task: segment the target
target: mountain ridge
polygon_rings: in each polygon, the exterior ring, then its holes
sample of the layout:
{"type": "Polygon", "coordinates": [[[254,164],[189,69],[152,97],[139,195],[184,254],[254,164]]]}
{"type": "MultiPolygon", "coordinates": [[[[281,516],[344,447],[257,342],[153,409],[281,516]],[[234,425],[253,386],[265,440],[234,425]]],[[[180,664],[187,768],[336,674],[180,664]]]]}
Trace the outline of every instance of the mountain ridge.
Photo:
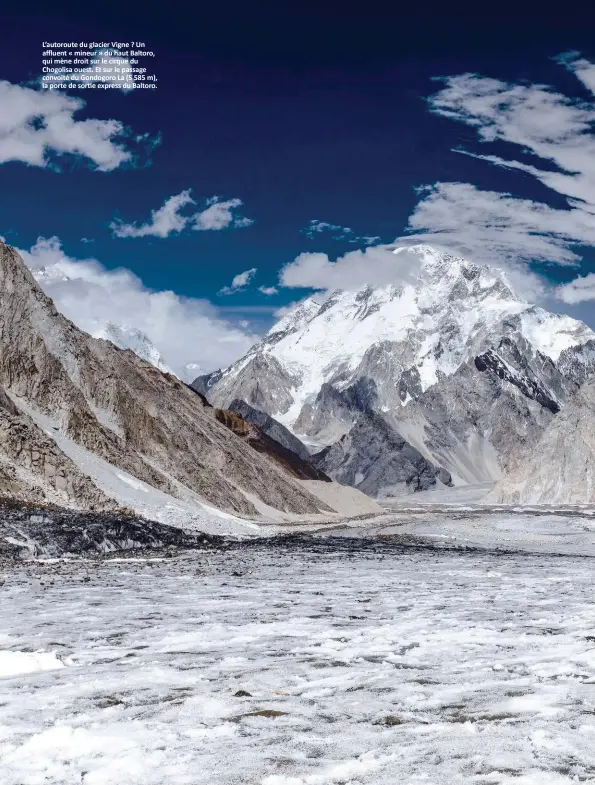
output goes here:
{"type": "Polygon", "coordinates": [[[88,336],[57,311],[14,249],[0,242],[0,468],[10,464],[13,473],[4,477],[5,486],[13,484],[13,492],[27,494],[35,501],[59,502],[84,508],[94,505],[118,506],[100,473],[109,471],[112,480],[134,486],[141,497],[154,489],[173,507],[193,503],[198,516],[210,506],[241,516],[258,516],[260,504],[289,513],[316,514],[329,508],[279,467],[251,447],[221,424],[201,397],[173,375],[161,371],[129,351],[120,350],[112,342],[88,336]],[[50,496],[46,463],[52,477],[65,477],[50,496]],[[57,456],[53,463],[46,460],[50,453],[57,456]],[[35,457],[19,461],[16,455],[35,457]],[[75,461],[85,463],[83,471],[75,461]]]}

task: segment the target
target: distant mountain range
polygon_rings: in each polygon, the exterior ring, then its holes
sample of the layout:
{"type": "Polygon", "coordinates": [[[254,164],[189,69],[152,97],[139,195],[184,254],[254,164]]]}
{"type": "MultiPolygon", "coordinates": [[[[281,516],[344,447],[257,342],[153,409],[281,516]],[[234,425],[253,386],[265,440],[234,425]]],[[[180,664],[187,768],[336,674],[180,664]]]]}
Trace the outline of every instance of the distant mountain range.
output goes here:
{"type": "MultiPolygon", "coordinates": [[[[216,406],[227,407],[239,401],[274,418],[308,447],[319,469],[372,495],[387,496],[405,488],[412,491],[443,483],[461,484],[499,480],[505,473],[512,472],[581,384],[595,372],[595,334],[586,324],[566,316],[551,313],[518,297],[506,273],[420,245],[405,250],[418,258],[418,271],[411,281],[399,285],[334,292],[327,299],[309,298],[282,319],[246,355],[228,368],[197,378],[192,384],[216,406]]],[[[396,265],[405,249],[395,249],[396,265]]]]}
{"type": "Polygon", "coordinates": [[[90,337],[57,312],[15,250],[0,242],[0,496],[36,503],[52,502],[77,509],[114,510],[128,509],[163,522],[217,527],[225,519],[349,513],[355,503],[359,512],[380,509],[357,491],[379,498],[446,485],[496,481],[488,499],[506,503],[585,503],[595,501],[595,333],[580,321],[548,312],[519,298],[505,274],[421,245],[406,251],[419,259],[414,279],[400,285],[335,292],[325,299],[309,298],[276,324],[245,356],[228,368],[200,377],[190,387],[173,375],[146,335],[129,325],[106,324],[90,337]]]}

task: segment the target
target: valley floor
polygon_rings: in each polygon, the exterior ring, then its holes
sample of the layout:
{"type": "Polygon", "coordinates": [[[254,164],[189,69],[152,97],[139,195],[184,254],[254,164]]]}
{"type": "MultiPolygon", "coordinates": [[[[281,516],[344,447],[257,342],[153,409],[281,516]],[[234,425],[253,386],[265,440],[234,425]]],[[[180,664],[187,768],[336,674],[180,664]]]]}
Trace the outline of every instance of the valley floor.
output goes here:
{"type": "Polygon", "coordinates": [[[593,560],[579,557],[406,548],[391,540],[301,537],[239,543],[226,551],[189,551],[166,557],[5,563],[0,569],[2,612],[0,627],[0,781],[5,785],[437,785],[560,785],[595,782],[595,606],[593,602],[593,560]]]}

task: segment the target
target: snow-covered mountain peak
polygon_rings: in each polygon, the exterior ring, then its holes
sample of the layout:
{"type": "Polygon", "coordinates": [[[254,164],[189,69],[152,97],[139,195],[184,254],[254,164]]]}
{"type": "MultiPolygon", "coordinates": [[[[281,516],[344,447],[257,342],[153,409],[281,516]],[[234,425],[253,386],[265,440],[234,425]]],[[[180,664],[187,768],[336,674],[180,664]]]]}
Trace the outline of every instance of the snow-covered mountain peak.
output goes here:
{"type": "Polygon", "coordinates": [[[310,297],[303,300],[276,322],[266,335],[266,339],[272,339],[277,340],[299,329],[318,313],[323,302],[313,297],[310,297]]]}
{"type": "Polygon", "coordinates": [[[145,333],[138,329],[130,326],[108,323],[103,325],[93,332],[93,337],[111,341],[115,345],[119,348],[131,350],[139,357],[164,372],[172,374],[174,373],[167,365],[161,354],[145,333]]]}
{"type": "Polygon", "coordinates": [[[568,317],[552,314],[523,300],[515,291],[504,271],[469,261],[423,244],[391,249],[402,260],[395,283],[379,287],[365,286],[358,290],[335,291],[322,301],[320,295],[303,300],[296,309],[282,318],[246,356],[224,371],[210,389],[210,393],[219,404],[236,396],[262,408],[266,399],[267,412],[298,433],[306,408],[313,405],[325,384],[341,392],[366,379],[374,382],[377,395],[384,400],[382,411],[397,411],[432,386],[455,373],[464,364],[509,338],[522,344],[529,357],[539,352],[554,362],[565,349],[595,339],[595,333],[584,324],[568,317]]]}
{"type": "Polygon", "coordinates": [[[419,261],[418,274],[413,277],[426,288],[429,299],[436,300],[448,295],[452,299],[485,298],[489,296],[498,299],[524,301],[514,289],[505,271],[494,267],[479,264],[423,244],[394,249],[395,256],[413,254],[419,261]]]}

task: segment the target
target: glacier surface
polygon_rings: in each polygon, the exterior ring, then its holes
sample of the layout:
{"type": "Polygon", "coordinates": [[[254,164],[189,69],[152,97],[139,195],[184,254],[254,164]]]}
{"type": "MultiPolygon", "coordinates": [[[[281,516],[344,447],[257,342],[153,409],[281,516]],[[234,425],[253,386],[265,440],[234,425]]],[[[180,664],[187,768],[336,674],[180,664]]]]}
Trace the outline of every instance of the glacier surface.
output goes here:
{"type": "Polygon", "coordinates": [[[2,605],[12,610],[1,617],[0,652],[47,654],[45,662],[61,662],[59,669],[4,674],[0,681],[0,781],[5,785],[240,785],[539,785],[562,785],[595,781],[595,607],[592,601],[593,562],[586,558],[405,549],[386,543],[344,541],[344,546],[311,539],[272,547],[260,543],[224,553],[189,553],[175,558],[26,563],[3,570],[2,605]]]}

